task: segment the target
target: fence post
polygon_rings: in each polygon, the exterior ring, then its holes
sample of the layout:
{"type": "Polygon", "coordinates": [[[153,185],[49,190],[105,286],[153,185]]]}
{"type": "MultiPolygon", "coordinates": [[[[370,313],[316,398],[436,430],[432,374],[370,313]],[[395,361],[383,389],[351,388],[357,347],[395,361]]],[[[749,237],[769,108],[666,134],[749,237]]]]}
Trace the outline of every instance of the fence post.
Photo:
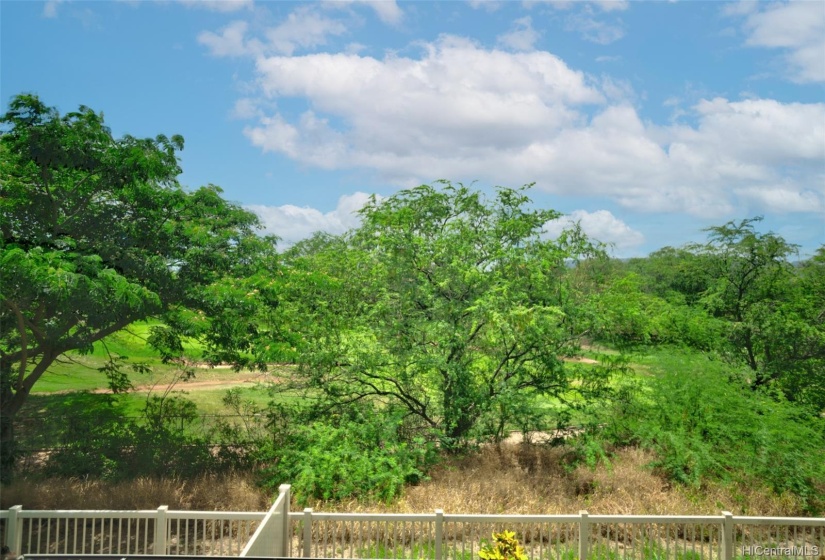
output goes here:
{"type": "Polygon", "coordinates": [[[160,506],[157,510],[154,536],[153,551],[155,555],[167,555],[167,537],[168,531],[167,520],[168,506],[160,506]]]}
{"type": "Polygon", "coordinates": [[[283,500],[282,505],[282,525],[280,529],[281,533],[281,550],[277,552],[281,557],[285,558],[289,556],[289,545],[292,540],[292,536],[290,532],[289,517],[291,493],[291,486],[288,484],[283,484],[279,486],[279,492],[280,496],[283,500]]]}
{"type": "Polygon", "coordinates": [[[22,505],[16,505],[9,509],[9,516],[7,520],[5,539],[5,543],[14,554],[16,558],[22,555],[22,551],[20,547],[22,543],[22,532],[18,524],[19,522],[19,516],[22,511],[22,505]]]}
{"type": "Polygon", "coordinates": [[[434,560],[441,560],[442,558],[443,525],[443,510],[439,509],[435,509],[435,543],[434,560]]]}
{"type": "Polygon", "coordinates": [[[722,528],[722,541],[721,560],[734,560],[734,544],[733,540],[734,536],[734,526],[731,512],[727,511],[723,511],[722,528]]]}
{"type": "Polygon", "coordinates": [[[591,529],[590,531],[589,513],[585,510],[580,510],[579,533],[579,552],[578,556],[579,560],[587,560],[589,553],[590,537],[591,529]]]}
{"type": "Polygon", "coordinates": [[[312,526],[312,508],[304,508],[303,547],[303,557],[307,558],[311,557],[312,526]]]}

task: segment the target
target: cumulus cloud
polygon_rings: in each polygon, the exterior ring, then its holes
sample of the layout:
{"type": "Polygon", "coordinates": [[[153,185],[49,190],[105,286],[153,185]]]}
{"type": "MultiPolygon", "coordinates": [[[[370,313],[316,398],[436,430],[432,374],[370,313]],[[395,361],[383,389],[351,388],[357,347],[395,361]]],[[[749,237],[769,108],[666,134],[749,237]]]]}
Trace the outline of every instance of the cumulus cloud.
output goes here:
{"type": "Polygon", "coordinates": [[[325,213],[310,207],[300,207],[292,205],[274,206],[253,205],[245,207],[259,216],[266,232],[280,237],[282,241],[281,246],[288,247],[318,231],[322,231],[333,234],[340,234],[359,225],[361,220],[357,214],[368,201],[371,195],[361,192],[356,192],[350,195],[341,196],[335,209],[325,213]]]}
{"type": "Polygon", "coordinates": [[[544,227],[546,233],[551,239],[559,236],[563,230],[579,222],[583,231],[590,237],[604,243],[612,244],[617,250],[621,251],[641,245],[644,241],[644,236],[639,232],[635,230],[606,210],[598,210],[594,212],[589,212],[585,210],[577,210],[569,214],[546,223],[544,227]]]}
{"type": "Polygon", "coordinates": [[[497,42],[501,45],[516,51],[528,51],[533,50],[534,46],[540,35],[532,26],[531,16],[526,16],[515,20],[510,31],[497,37],[497,42]]]}
{"type": "Polygon", "coordinates": [[[724,11],[729,15],[744,16],[743,28],[747,34],[746,46],[781,49],[785,51],[784,60],[790,80],[805,83],[825,81],[825,9],[821,1],[798,1],[765,4],[743,3],[729,7],[724,11]]]}
{"type": "MultiPolygon", "coordinates": [[[[583,73],[571,70],[558,58],[548,53],[511,53],[484,50],[467,40],[446,36],[435,43],[425,45],[425,55],[419,59],[386,56],[383,60],[351,54],[317,54],[300,57],[271,57],[258,59],[257,67],[263,92],[270,97],[302,97],[310,100],[314,110],[305,113],[291,126],[301,140],[300,157],[316,162],[321,155],[332,168],[351,164],[399,170],[399,165],[405,168],[426,169],[429,157],[452,159],[457,163],[489,151],[523,149],[535,138],[569,124],[581,117],[569,106],[603,102],[603,96],[587,83],[583,73]],[[317,113],[325,113],[347,121],[347,132],[331,129],[317,113]]],[[[284,130],[283,116],[247,132],[255,144],[272,151],[291,151],[289,145],[279,146],[284,130]]]]}
{"type": "Polygon", "coordinates": [[[444,35],[432,43],[421,43],[421,55],[404,57],[392,54],[377,58],[350,53],[320,53],[301,56],[260,56],[255,60],[260,99],[271,104],[265,109],[242,102],[235,111],[253,118],[244,131],[250,142],[264,151],[282,154],[300,163],[324,169],[368,169],[384,182],[405,187],[444,177],[467,181],[477,179],[496,184],[520,184],[536,181],[538,188],[551,193],[608,198],[633,211],[688,213],[705,218],[722,218],[745,203],[756,212],[778,208],[791,212],[809,212],[825,206],[825,103],[784,103],[769,99],[702,99],[681,109],[690,119],[660,126],[641,119],[625,84],[586,76],[547,51],[513,52],[483,48],[467,39],[444,35]],[[286,98],[304,99],[310,109],[294,114],[274,107],[273,103],[286,98]]]}
{"type": "Polygon", "coordinates": [[[773,186],[767,186],[736,189],[737,193],[741,199],[761,208],[769,208],[774,212],[780,213],[801,212],[820,212],[825,210],[825,204],[823,204],[822,191],[818,194],[812,190],[801,190],[792,186],[789,188],[784,185],[780,184],[773,186]]]}

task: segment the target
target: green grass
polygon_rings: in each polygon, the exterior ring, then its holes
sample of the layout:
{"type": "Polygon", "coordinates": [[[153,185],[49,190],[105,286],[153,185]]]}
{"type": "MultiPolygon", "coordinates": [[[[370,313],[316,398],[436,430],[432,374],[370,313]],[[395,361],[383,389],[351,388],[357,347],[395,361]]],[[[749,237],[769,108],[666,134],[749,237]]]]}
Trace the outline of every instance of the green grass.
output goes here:
{"type": "Polygon", "coordinates": [[[85,354],[70,352],[63,356],[38,380],[33,389],[34,393],[52,393],[60,391],[74,391],[93,390],[107,387],[107,381],[105,375],[97,369],[107,362],[109,356],[125,356],[133,363],[140,363],[148,365],[154,370],[150,377],[135,375],[133,382],[139,384],[152,383],[159,377],[172,371],[173,367],[162,364],[159,357],[146,342],[151,327],[156,325],[149,323],[139,323],[131,326],[128,330],[118,332],[95,344],[91,353],[85,354]]]}
{"type": "MultiPolygon", "coordinates": [[[[359,548],[356,555],[357,558],[377,559],[400,558],[425,559],[434,558],[435,554],[435,548],[433,543],[427,542],[422,544],[416,543],[410,547],[406,547],[402,545],[392,546],[379,542],[365,547],[359,548]]],[[[466,558],[462,558],[459,556],[449,556],[458,560],[472,560],[472,557],[466,558]]],[[[339,551],[345,554],[347,551],[346,547],[339,551]]]]}

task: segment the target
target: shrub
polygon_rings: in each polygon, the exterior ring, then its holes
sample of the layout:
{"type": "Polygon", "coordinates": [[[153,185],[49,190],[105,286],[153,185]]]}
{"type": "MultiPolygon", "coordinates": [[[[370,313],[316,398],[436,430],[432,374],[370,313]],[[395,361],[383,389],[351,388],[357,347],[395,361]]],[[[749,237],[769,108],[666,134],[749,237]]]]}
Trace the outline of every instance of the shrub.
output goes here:
{"type": "Polygon", "coordinates": [[[593,422],[601,427],[600,436],[607,445],[640,445],[655,452],[657,456],[654,466],[669,479],[700,488],[705,480],[758,480],[767,484],[778,494],[789,492],[801,498],[810,514],[825,509],[822,490],[825,485],[825,420],[809,413],[803,408],[783,400],[781,396],[752,390],[739,374],[721,361],[705,359],[698,368],[696,362],[689,368],[672,360],[645,385],[629,386],[613,401],[612,406],[595,413],[593,422]]]}
{"type": "Polygon", "coordinates": [[[480,560],[527,560],[527,555],[524,549],[520,544],[513,531],[505,531],[491,535],[494,542],[484,541],[479,553],[480,560]]]}
{"type": "Polygon", "coordinates": [[[221,470],[239,464],[231,452],[214,454],[209,434],[196,432],[195,425],[199,417],[195,403],[182,397],[148,398],[141,417],[126,416],[120,402],[114,396],[78,393],[65,398],[51,413],[60,418],[62,422],[55,427],[54,442],[59,447],[48,457],[43,473],[49,476],[96,478],[114,481],[143,476],[189,476],[221,470]]]}
{"type": "Polygon", "coordinates": [[[412,442],[401,442],[395,433],[399,418],[392,414],[380,414],[369,407],[348,410],[345,414],[328,416],[325,420],[314,419],[310,424],[299,420],[285,424],[281,415],[281,428],[289,424],[287,433],[281,431],[260,448],[259,459],[268,464],[262,470],[263,486],[275,488],[282,483],[290,483],[299,503],[304,504],[311,498],[323,500],[338,500],[346,498],[390,500],[402,494],[405,484],[418,482],[424,478],[424,470],[432,458],[433,448],[419,439],[412,442]]]}

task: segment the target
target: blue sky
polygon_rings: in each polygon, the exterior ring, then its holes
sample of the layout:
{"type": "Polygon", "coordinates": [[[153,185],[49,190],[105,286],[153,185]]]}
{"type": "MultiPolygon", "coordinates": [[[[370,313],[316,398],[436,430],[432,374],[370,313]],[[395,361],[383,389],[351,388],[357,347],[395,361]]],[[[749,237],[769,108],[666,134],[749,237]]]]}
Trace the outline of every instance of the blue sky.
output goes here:
{"type": "Polygon", "coordinates": [[[763,226],[800,245],[804,257],[825,242],[825,1],[781,2],[470,1],[430,2],[359,1],[297,2],[174,0],[25,2],[4,0],[0,2],[0,94],[4,111],[12,95],[32,91],[64,113],[85,105],[103,113],[115,135],[184,135],[181,183],[193,188],[209,183],[221,185],[227,198],[254,210],[286,246],[320,229],[338,233],[358,224],[354,213],[372,192],[383,197],[404,188],[441,179],[474,184],[480,189],[536,183],[531,195],[536,205],[565,212],[566,219],[546,225],[550,236],[571,219],[599,240],[614,243],[614,255],[628,257],[704,239],[702,228],[763,214],[763,226]]]}

